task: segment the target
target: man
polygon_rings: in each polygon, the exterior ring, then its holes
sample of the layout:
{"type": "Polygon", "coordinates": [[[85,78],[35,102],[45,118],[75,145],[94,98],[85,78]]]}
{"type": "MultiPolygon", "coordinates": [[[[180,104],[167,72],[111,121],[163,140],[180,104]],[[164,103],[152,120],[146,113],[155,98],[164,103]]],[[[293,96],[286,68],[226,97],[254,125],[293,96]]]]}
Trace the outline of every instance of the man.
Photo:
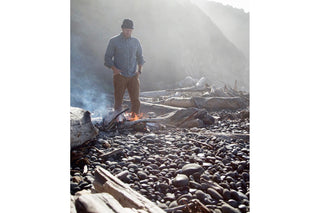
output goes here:
{"type": "Polygon", "coordinates": [[[131,110],[132,114],[140,114],[139,85],[139,75],[141,74],[142,66],[145,62],[142,55],[142,49],[139,40],[135,38],[131,37],[133,29],[133,24],[132,20],[128,19],[124,19],[123,23],[121,26],[122,30],[121,34],[110,39],[105,55],[105,66],[113,70],[114,98],[114,108],[116,112],[121,111],[123,98],[126,88],[128,91],[131,103],[131,110]]]}

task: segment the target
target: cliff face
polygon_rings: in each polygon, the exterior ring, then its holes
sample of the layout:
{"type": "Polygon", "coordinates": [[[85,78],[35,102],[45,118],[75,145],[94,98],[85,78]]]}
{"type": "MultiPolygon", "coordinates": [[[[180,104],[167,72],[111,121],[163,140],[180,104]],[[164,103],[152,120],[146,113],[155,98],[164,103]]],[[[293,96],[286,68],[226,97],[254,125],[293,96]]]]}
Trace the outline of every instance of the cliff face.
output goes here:
{"type": "Polygon", "coordinates": [[[141,90],[164,89],[164,85],[171,85],[189,75],[196,78],[204,76],[212,83],[223,82],[233,85],[236,79],[240,87],[248,88],[249,80],[248,58],[224,35],[216,24],[198,7],[187,0],[142,0],[138,1],[124,0],[97,0],[93,1],[77,0],[71,0],[71,104],[78,105],[82,102],[83,92],[88,96],[94,96],[98,100],[102,93],[112,92],[112,72],[104,66],[104,56],[108,41],[111,37],[120,33],[122,20],[127,17],[134,21],[133,37],[137,37],[141,42],[146,63],[141,78],[141,90]]]}
{"type": "Polygon", "coordinates": [[[223,4],[212,1],[202,0],[197,0],[193,2],[202,9],[221,30],[225,36],[241,50],[249,60],[249,36],[250,32],[249,31],[250,27],[249,23],[249,18],[250,18],[249,14],[242,9],[235,8],[231,6],[227,5],[223,5],[223,4]]]}

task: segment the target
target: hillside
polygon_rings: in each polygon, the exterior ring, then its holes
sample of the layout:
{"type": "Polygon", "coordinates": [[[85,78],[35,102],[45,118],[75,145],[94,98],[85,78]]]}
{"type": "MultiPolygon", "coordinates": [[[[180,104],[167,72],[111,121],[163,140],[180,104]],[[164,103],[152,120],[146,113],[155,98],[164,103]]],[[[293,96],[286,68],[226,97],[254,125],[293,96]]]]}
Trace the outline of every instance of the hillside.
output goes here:
{"type": "Polygon", "coordinates": [[[196,0],[195,2],[216,24],[221,30],[227,38],[237,46],[245,55],[249,60],[249,13],[244,12],[244,10],[232,7],[232,6],[222,4],[217,2],[204,0],[196,0]]]}

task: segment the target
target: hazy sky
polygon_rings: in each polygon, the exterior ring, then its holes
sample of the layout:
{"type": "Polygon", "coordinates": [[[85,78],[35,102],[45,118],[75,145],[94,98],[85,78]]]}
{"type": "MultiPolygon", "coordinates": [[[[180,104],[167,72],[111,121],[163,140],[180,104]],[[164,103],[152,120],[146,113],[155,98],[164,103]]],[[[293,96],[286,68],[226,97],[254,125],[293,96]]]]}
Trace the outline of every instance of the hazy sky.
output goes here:
{"type": "Polygon", "coordinates": [[[212,1],[219,2],[223,4],[228,4],[232,6],[237,8],[241,8],[244,9],[245,12],[249,12],[250,11],[249,4],[250,0],[209,0],[212,1]]]}

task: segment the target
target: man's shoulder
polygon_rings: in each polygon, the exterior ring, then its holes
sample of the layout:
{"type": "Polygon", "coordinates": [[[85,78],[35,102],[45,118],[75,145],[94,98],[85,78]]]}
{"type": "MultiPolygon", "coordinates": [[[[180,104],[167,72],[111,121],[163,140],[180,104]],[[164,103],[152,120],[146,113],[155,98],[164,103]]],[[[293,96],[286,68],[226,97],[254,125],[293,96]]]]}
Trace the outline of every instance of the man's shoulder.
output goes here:
{"type": "Polygon", "coordinates": [[[113,41],[111,42],[118,40],[119,40],[121,35],[116,35],[110,38],[110,42],[113,41]]]}

